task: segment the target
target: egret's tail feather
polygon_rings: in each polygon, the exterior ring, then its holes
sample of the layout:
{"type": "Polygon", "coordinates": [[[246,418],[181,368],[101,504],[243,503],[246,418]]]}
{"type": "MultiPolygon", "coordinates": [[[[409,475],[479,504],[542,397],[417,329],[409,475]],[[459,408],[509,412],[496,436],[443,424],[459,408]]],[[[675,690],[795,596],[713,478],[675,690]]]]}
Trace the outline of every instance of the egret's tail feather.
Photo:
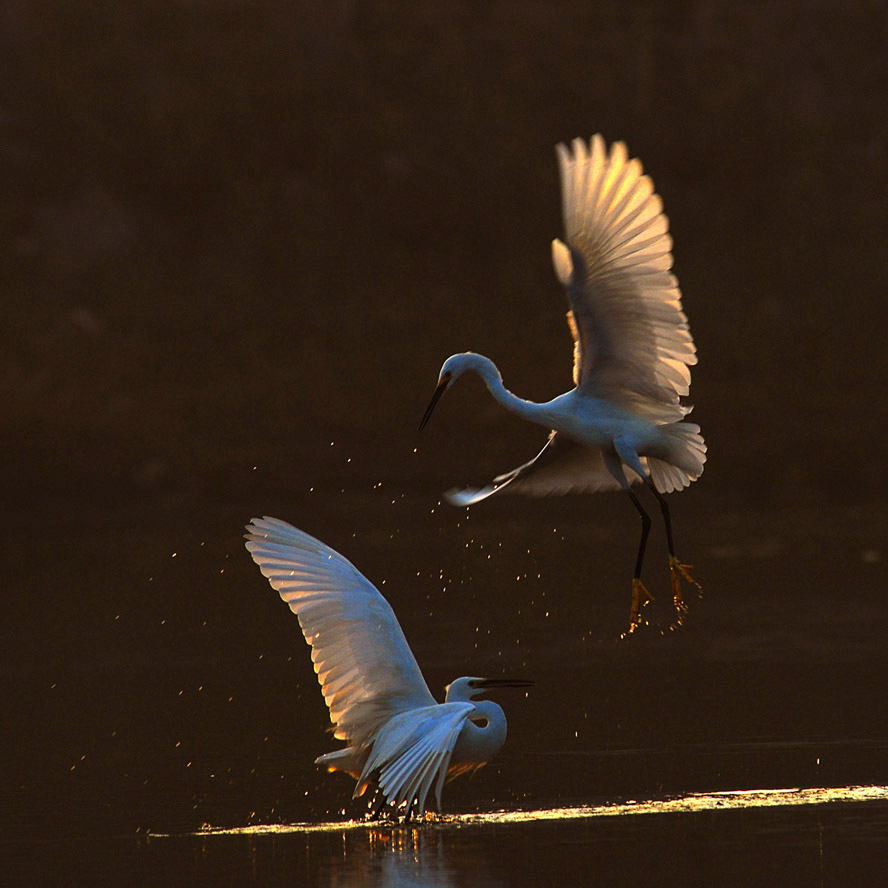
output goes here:
{"type": "Polygon", "coordinates": [[[707,447],[700,433],[700,427],[694,423],[682,422],[662,427],[660,431],[667,438],[668,444],[662,459],[648,456],[648,466],[656,489],[661,493],[668,493],[688,486],[702,474],[706,457],[707,447]]]}

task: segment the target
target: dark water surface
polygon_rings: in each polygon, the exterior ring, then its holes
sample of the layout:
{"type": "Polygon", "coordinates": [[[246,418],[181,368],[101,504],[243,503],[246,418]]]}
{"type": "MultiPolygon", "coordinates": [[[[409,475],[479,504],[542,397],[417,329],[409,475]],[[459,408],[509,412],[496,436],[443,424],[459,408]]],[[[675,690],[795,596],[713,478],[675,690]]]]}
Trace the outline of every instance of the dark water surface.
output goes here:
{"type": "Polygon", "coordinates": [[[256,833],[139,838],[117,836],[90,841],[51,841],[34,846],[28,856],[21,847],[7,861],[7,877],[20,877],[24,885],[60,879],[81,882],[207,884],[421,886],[499,886],[553,884],[660,885],[705,884],[750,885],[799,884],[879,884],[885,870],[888,803],[883,801],[774,810],[718,811],[683,815],[655,814],[609,818],[588,822],[571,818],[503,824],[428,823],[420,827],[294,828],[256,833]]]}
{"type": "MultiPolygon", "coordinates": [[[[586,530],[578,525],[520,549],[499,531],[501,516],[464,518],[438,509],[420,521],[392,522],[394,539],[367,525],[336,542],[356,560],[378,548],[392,556],[370,576],[387,592],[434,690],[463,673],[529,675],[538,682],[530,692],[499,693],[511,730],[502,754],[474,778],[456,781],[444,790],[444,813],[541,811],[512,821],[494,817],[421,826],[344,829],[334,824],[362,814],[346,778],[318,773],[310,762],[335,744],[325,733],[326,715],[297,622],[265,583],[241,546],[235,515],[222,528],[218,508],[202,534],[170,530],[177,550],[163,553],[154,532],[119,529],[130,550],[157,553],[139,573],[96,580],[106,593],[89,620],[76,618],[82,599],[65,605],[84,637],[75,639],[55,620],[36,620],[32,630],[57,632],[61,649],[41,661],[38,638],[19,637],[18,661],[3,668],[4,693],[13,730],[6,757],[3,854],[11,871],[57,878],[240,883],[524,885],[579,877],[624,885],[642,877],[655,884],[708,883],[718,876],[732,884],[766,883],[796,874],[800,884],[819,884],[884,865],[888,854],[888,802],[847,800],[807,806],[677,811],[584,818],[552,809],[651,799],[656,812],[667,798],[687,793],[803,787],[888,786],[888,725],[879,683],[887,662],[881,646],[886,621],[862,525],[814,570],[819,532],[802,513],[745,523],[729,519],[736,556],[721,553],[719,521],[680,520],[707,587],[684,628],[619,640],[628,604],[625,567],[633,542],[618,538],[635,527],[619,498],[601,498],[601,507],[627,518],[629,527],[604,530],[598,575],[579,558],[586,530]],[[324,831],[262,831],[261,825],[332,822],[324,831]],[[248,829],[240,835],[195,835],[206,827],[248,829]]],[[[68,557],[68,570],[99,572],[108,532],[94,531],[68,557]]],[[[664,560],[652,559],[651,587],[668,588],[664,560]]],[[[304,505],[306,528],[331,517],[304,505]]],[[[426,511],[407,502],[391,507],[395,514],[426,511]]],[[[372,513],[379,494],[371,493],[358,513],[372,513]]],[[[669,609],[647,609],[668,624],[669,609]]]]}
{"type": "Polygon", "coordinates": [[[687,794],[888,785],[888,526],[885,199],[888,188],[885,16],[875,3],[466,2],[129,2],[6,3],[0,45],[13,76],[0,82],[0,393],[3,631],[0,653],[0,869],[9,884],[364,884],[415,885],[666,884],[885,884],[888,877],[888,815],[879,797],[772,807],[725,806],[679,811],[662,804],[687,794]],[[671,221],[677,274],[699,352],[690,398],[711,450],[704,477],[671,501],[678,552],[704,586],[683,627],[672,632],[665,544],[655,522],[645,569],[651,626],[624,640],[638,527],[633,506],[620,494],[543,500],[495,498],[466,512],[439,505],[441,491],[513,468],[539,451],[546,434],[504,414],[475,380],[459,382],[421,436],[415,431],[445,357],[468,348],[491,356],[516,394],[543,401],[570,386],[570,339],[548,249],[560,226],[554,143],[598,131],[626,142],[652,175],[671,221]],[[445,788],[443,822],[414,827],[347,828],[363,811],[345,778],[316,772],[312,759],[336,745],[298,624],[243,550],[243,524],[264,513],[288,520],[343,552],[389,597],[434,693],[461,674],[535,678],[531,691],[497,694],[510,721],[503,752],[480,773],[445,788]],[[622,804],[650,800],[656,812],[558,817],[552,811],[622,804]],[[267,826],[334,824],[319,831],[267,826]]]}

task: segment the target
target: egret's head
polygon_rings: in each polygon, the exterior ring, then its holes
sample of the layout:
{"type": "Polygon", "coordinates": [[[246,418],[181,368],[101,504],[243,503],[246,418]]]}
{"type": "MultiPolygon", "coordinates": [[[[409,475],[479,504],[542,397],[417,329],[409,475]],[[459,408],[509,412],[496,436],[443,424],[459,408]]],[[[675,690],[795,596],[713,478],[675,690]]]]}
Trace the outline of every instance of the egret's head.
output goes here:
{"type": "Polygon", "coordinates": [[[463,702],[471,700],[490,689],[501,688],[527,688],[533,685],[533,681],[529,680],[498,678],[463,677],[453,681],[445,687],[445,702],[463,702]]]}
{"type": "Polygon", "coordinates": [[[419,427],[420,431],[424,428],[431,416],[438,402],[445,392],[458,377],[468,370],[478,371],[480,364],[489,360],[471,352],[454,354],[446,360],[440,370],[436,389],[422,419],[419,427]]]}

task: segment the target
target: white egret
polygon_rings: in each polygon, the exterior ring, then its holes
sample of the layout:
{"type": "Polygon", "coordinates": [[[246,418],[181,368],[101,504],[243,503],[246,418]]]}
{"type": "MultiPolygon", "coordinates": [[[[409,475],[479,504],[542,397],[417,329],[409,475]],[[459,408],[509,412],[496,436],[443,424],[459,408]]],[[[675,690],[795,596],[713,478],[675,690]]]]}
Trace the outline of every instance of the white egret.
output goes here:
{"type": "Polygon", "coordinates": [[[679,400],[689,392],[690,368],[697,360],[676,277],[672,273],[672,241],[662,203],[637,159],[628,160],[625,144],[614,142],[608,155],[603,138],[596,134],[588,144],[579,139],[556,147],[560,171],[565,241],[553,240],[552,254],[556,275],[566,289],[570,308],[566,316],[574,341],[574,388],[544,404],[523,400],[505,389],[499,370],[489,358],[469,352],[453,355],[442,364],[435,393],[419,426],[424,428],[441,396],[467,370],[479,374],[496,400],[515,414],[552,430],[545,446],[533,460],[494,479],[487,487],[445,493],[452,505],[467,506],[504,491],[545,495],[624,488],[642,519],[642,530],[633,578],[630,632],[639,624],[640,606],[651,598],[640,578],[651,519],[630,486],[642,481],[657,499],[665,523],[673,597],[680,623],[685,612],[680,580],[699,585],[675,555],[669,510],[663,494],[682,489],[702,475],[707,450],[698,425],[682,420],[691,410],[679,400]]]}
{"type": "Polygon", "coordinates": [[[482,767],[503,746],[507,729],[504,712],[494,701],[473,699],[488,689],[499,687],[529,687],[532,681],[462,677],[447,685],[445,702],[439,705],[431,694],[390,605],[368,579],[336,551],[284,521],[266,516],[247,525],[246,547],[268,581],[298,617],[333,724],[335,737],[347,741],[347,747],[321,756],[315,762],[331,771],[343,771],[358,780],[352,798],[360,797],[375,781],[383,803],[404,811],[405,818],[423,814],[432,784],[439,811],[444,780],[482,767]]]}

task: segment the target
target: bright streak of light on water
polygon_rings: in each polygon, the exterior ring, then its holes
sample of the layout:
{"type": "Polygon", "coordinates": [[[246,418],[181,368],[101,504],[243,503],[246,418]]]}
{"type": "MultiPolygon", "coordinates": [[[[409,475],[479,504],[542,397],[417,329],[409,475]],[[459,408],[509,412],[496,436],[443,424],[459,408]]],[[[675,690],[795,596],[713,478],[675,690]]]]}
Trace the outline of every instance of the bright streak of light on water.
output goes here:
{"type": "MultiPolygon", "coordinates": [[[[435,828],[455,828],[496,824],[521,824],[544,821],[585,819],[646,814],[675,814],[708,811],[882,801],[888,801],[888,786],[871,786],[765,789],[698,793],[653,800],[636,800],[593,806],[579,806],[532,810],[518,810],[471,814],[436,816],[430,813],[422,825],[435,828]]],[[[221,828],[209,827],[187,835],[201,836],[224,835],[275,835],[292,833],[331,832],[404,826],[400,824],[359,820],[339,822],[253,825],[241,827],[221,828]]],[[[151,835],[156,838],[165,837],[163,833],[151,835]]],[[[417,828],[417,824],[408,824],[409,828],[417,828]]]]}

